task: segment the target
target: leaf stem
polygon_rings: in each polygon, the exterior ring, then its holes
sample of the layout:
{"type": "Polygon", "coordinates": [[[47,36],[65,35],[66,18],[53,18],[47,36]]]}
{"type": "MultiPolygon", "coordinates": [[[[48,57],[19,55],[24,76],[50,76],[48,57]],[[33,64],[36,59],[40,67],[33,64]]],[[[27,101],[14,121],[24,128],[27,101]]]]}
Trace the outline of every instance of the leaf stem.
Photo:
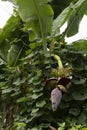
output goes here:
{"type": "Polygon", "coordinates": [[[24,47],[24,45],[23,45],[20,50],[15,61],[14,66],[15,66],[21,53],[24,47]]]}
{"type": "Polygon", "coordinates": [[[42,23],[43,25],[42,21],[43,22],[40,16],[40,14],[39,9],[38,9],[36,0],[33,0],[34,2],[35,7],[37,11],[36,14],[37,12],[37,16],[39,21],[40,27],[42,38],[43,45],[44,51],[45,54],[47,51],[47,46],[46,42],[45,35],[43,31],[43,27],[42,23]]]}

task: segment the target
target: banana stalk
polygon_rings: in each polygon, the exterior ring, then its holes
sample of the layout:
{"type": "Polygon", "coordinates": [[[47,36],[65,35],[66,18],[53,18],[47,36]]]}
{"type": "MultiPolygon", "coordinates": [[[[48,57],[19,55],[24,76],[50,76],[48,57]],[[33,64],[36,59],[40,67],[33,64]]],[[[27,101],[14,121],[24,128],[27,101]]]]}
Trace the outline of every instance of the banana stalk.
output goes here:
{"type": "Polygon", "coordinates": [[[58,55],[54,55],[54,57],[57,61],[58,63],[59,69],[63,69],[63,65],[61,60],[59,56],[58,55]]]}
{"type": "Polygon", "coordinates": [[[61,59],[58,55],[54,55],[54,57],[57,61],[58,65],[57,73],[58,77],[61,77],[63,74],[64,67],[63,66],[61,59]]]}
{"type": "Polygon", "coordinates": [[[57,73],[54,75],[58,75],[56,76],[58,77],[62,78],[60,77],[65,77],[69,76],[72,72],[72,68],[70,67],[65,67],[65,69],[62,63],[61,59],[58,55],[54,54],[53,56],[57,61],[58,65],[58,69],[53,69],[53,73],[57,73]]]}

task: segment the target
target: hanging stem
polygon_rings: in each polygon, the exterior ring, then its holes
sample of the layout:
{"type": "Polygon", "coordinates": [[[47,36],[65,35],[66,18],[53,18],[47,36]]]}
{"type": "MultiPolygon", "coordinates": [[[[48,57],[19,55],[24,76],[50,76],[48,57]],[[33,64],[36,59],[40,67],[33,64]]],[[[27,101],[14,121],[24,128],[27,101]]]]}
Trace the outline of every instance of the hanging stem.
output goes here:
{"type": "Polygon", "coordinates": [[[54,57],[57,61],[58,62],[59,70],[63,69],[63,65],[61,60],[59,56],[58,55],[54,55],[54,57]]]}

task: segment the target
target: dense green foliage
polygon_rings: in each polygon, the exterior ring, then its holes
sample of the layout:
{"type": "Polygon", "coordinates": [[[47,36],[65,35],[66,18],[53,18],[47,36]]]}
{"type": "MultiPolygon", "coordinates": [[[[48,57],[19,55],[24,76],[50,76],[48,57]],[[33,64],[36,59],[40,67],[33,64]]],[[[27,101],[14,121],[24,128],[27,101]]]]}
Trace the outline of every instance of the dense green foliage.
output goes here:
{"type": "Polygon", "coordinates": [[[48,0],[23,0],[25,1],[17,0],[9,0],[14,3],[18,5],[18,10],[14,11],[14,13],[9,19],[3,29],[0,30],[0,100],[1,104],[0,111],[0,129],[7,130],[49,130],[47,129],[55,130],[56,127],[59,130],[87,130],[87,69],[87,40],[80,40],[73,43],[69,45],[64,41],[65,36],[72,36],[78,32],[79,24],[83,16],[86,12],[87,2],[86,0],[80,1],[82,0],[71,0],[60,2],[58,0],[54,1],[48,0]],[[58,75],[53,72],[53,70],[57,70],[58,65],[56,60],[53,57],[54,53],[60,57],[64,67],[68,69],[71,68],[71,73],[67,76],[71,76],[71,83],[67,91],[67,93],[63,93],[62,100],[56,112],[53,112],[50,98],[51,92],[53,88],[46,86],[46,80],[53,77],[58,78],[65,76],[69,72],[65,70],[62,74],[58,75]],[[68,24],[66,30],[60,35],[60,28],[68,19],[68,24]],[[58,1],[58,6],[56,5],[58,1]]]}

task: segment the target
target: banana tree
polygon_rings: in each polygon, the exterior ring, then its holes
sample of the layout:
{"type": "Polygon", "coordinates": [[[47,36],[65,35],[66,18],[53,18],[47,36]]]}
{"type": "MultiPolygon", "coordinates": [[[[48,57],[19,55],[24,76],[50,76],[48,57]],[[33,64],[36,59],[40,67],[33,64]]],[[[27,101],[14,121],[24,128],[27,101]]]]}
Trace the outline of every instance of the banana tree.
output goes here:
{"type": "Polygon", "coordinates": [[[86,10],[87,6],[87,0],[73,0],[63,1],[55,0],[57,1],[49,0],[7,0],[14,4],[14,13],[9,19],[4,27],[0,31],[0,77],[0,88],[1,96],[0,94],[1,106],[0,111],[1,127],[14,130],[16,129],[31,130],[43,130],[57,128],[62,122],[66,122],[66,126],[64,125],[66,129],[70,128],[73,124],[81,124],[87,127],[87,116],[86,118],[87,109],[86,111],[87,105],[86,101],[87,99],[87,64],[87,44],[87,40],[81,40],[76,42],[69,45],[64,40],[65,36],[69,37],[76,34],[78,31],[80,23],[83,17],[87,12],[86,10]],[[67,27],[61,35],[60,28],[65,24],[63,23],[67,22],[67,27]]]}

